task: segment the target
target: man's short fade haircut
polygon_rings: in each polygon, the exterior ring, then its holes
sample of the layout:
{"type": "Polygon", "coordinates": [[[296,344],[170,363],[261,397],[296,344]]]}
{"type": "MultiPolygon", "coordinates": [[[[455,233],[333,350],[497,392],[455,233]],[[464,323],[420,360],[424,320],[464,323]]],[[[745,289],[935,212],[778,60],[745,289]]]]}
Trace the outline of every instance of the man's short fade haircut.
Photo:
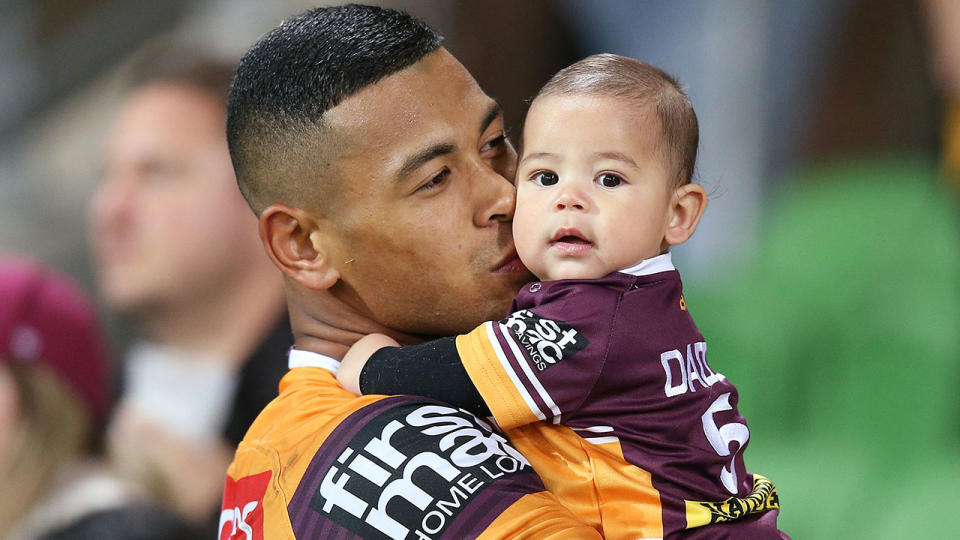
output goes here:
{"type": "Polygon", "coordinates": [[[297,203],[319,195],[316,190],[317,176],[328,164],[323,155],[324,113],[352,95],[390,75],[409,67],[440,47],[442,36],[421,21],[403,12],[371,6],[350,4],[311,10],[288,20],[262,37],[241,59],[230,90],[227,108],[227,138],[240,189],[252,209],[259,215],[266,206],[275,202],[297,203]]]}
{"type": "Polygon", "coordinates": [[[671,165],[678,185],[688,184],[692,180],[698,150],[699,136],[698,120],[687,95],[676,79],[655,66],[634,59],[612,54],[597,54],[576,62],[555,74],[538,93],[537,97],[573,95],[601,96],[623,98],[634,102],[639,106],[654,105],[661,130],[658,147],[667,163],[671,165]]]}

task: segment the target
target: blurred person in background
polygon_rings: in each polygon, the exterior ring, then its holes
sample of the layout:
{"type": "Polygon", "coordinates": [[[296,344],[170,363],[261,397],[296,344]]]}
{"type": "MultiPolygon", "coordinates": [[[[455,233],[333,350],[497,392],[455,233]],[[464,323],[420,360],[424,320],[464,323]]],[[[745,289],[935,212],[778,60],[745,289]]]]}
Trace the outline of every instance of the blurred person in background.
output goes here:
{"type": "Polygon", "coordinates": [[[131,68],[130,89],[116,116],[106,144],[104,175],[89,204],[89,229],[101,294],[107,306],[133,325],[137,339],[125,358],[123,388],[115,414],[108,427],[108,451],[122,472],[195,523],[214,518],[220,499],[224,473],[236,446],[261,408],[277,394],[278,383],[286,368],[274,359],[285,354],[292,342],[282,282],[260,247],[256,223],[238,190],[224,135],[225,99],[235,65],[168,47],[148,49],[131,68]]]}
{"type": "Polygon", "coordinates": [[[75,286],[65,278],[26,260],[0,258],[0,473],[0,501],[0,537],[30,537],[101,505],[110,506],[127,499],[130,494],[119,481],[109,476],[89,458],[96,443],[96,434],[107,410],[107,362],[95,311],[75,286]]]}
{"type": "Polygon", "coordinates": [[[925,0],[924,5],[932,56],[932,66],[936,82],[943,93],[945,104],[945,113],[942,125],[942,165],[945,180],[951,185],[955,193],[960,194],[960,3],[950,0],[925,0]]]}
{"type": "Polygon", "coordinates": [[[26,259],[0,258],[0,478],[4,478],[0,488],[0,538],[12,540],[28,539],[167,540],[197,538],[199,533],[165,508],[145,502],[142,491],[117,476],[102,457],[103,426],[108,406],[107,361],[95,310],[78,288],[66,277],[26,259]]]}

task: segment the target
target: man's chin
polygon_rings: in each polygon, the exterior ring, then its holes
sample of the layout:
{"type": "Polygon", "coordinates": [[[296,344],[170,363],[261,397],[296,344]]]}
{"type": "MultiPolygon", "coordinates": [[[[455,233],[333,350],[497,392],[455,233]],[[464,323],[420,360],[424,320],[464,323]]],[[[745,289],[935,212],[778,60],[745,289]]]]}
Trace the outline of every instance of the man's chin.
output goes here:
{"type": "Polygon", "coordinates": [[[483,312],[481,316],[483,321],[490,320],[499,320],[503,318],[507,315],[511,304],[514,298],[526,283],[536,279],[533,275],[527,272],[507,276],[503,276],[497,287],[488,289],[488,300],[481,309],[483,312]]]}
{"type": "Polygon", "coordinates": [[[100,294],[108,308],[122,316],[135,318],[145,311],[152,309],[150,305],[154,304],[148,291],[144,290],[142,283],[115,280],[110,283],[100,283],[100,294]]]}
{"type": "MultiPolygon", "coordinates": [[[[513,272],[493,274],[497,279],[502,295],[508,295],[511,300],[519,291],[524,284],[537,279],[530,271],[524,267],[513,272]]],[[[491,295],[495,292],[491,290],[491,295]]]]}

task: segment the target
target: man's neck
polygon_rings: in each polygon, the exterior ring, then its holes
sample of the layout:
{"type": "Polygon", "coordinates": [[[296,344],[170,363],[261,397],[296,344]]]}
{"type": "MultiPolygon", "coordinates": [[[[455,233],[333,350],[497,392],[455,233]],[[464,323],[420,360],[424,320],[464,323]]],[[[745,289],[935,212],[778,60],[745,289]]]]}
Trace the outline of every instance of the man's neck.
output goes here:
{"type": "Polygon", "coordinates": [[[401,333],[386,327],[374,321],[341,297],[328,290],[318,291],[305,289],[291,283],[287,283],[287,300],[296,348],[329,356],[338,360],[342,358],[351,345],[364,336],[371,333],[382,333],[392,337],[402,344],[420,343],[424,338],[401,333]]]}

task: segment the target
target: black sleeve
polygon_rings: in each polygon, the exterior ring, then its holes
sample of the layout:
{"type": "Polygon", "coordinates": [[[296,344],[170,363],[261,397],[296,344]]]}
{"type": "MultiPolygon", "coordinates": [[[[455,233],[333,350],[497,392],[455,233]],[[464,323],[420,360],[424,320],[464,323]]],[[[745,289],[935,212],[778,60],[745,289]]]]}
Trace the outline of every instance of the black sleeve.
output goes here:
{"type": "Polygon", "coordinates": [[[457,352],[455,337],[447,337],[417,345],[401,347],[385,347],[375,352],[365,364],[360,374],[359,383],[363,395],[372,394],[396,395],[401,394],[418,395],[439,400],[482,417],[491,416],[490,411],[464,368],[457,352]]]}

